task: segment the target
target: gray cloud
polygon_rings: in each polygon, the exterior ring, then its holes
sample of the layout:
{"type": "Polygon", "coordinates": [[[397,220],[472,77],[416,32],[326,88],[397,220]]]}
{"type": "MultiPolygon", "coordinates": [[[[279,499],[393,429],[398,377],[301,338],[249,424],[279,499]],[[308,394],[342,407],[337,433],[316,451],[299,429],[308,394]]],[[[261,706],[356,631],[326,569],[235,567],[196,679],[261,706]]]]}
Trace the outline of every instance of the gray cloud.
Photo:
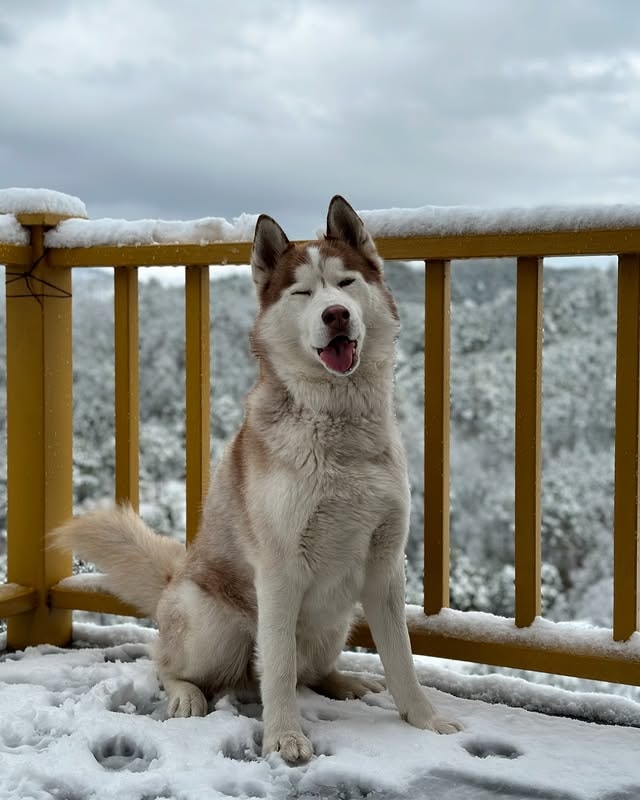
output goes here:
{"type": "Polygon", "coordinates": [[[46,186],[79,195],[92,215],[182,217],[266,211],[281,219],[293,235],[308,235],[320,221],[329,196],[339,190],[361,208],[434,204],[492,204],[637,200],[640,157],[640,18],[634,0],[566,0],[558,4],[545,0],[451,0],[447,2],[313,2],[244,0],[241,4],[187,0],[179,4],[165,0],[12,4],[3,14],[0,143],[0,169],[5,185],[46,186]]]}

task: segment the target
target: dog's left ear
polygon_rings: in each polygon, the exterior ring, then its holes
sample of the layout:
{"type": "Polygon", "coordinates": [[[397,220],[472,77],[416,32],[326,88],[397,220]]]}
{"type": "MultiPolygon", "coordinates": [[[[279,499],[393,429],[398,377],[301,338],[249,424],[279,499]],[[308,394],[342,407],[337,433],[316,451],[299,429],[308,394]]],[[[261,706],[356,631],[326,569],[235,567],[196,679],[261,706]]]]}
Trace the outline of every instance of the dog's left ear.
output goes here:
{"type": "Polygon", "coordinates": [[[373,240],[363,222],[349,203],[340,195],[335,195],[330,202],[327,217],[326,238],[331,239],[336,239],[344,242],[353,248],[361,252],[364,256],[373,261],[382,269],[382,260],[378,253],[373,240]]]}
{"type": "Polygon", "coordinates": [[[258,289],[267,284],[281,256],[291,244],[283,230],[274,219],[265,214],[261,214],[257,220],[251,257],[251,265],[253,281],[258,289]]]}

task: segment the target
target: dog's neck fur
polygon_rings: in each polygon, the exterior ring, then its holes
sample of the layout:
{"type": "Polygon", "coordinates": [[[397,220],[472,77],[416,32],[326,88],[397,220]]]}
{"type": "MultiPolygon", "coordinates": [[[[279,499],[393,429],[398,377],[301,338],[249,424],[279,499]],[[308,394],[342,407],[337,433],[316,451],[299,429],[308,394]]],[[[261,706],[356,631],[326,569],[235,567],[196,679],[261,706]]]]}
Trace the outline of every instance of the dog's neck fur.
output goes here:
{"type": "Polygon", "coordinates": [[[353,459],[362,461],[379,458],[393,447],[399,436],[394,414],[391,383],[393,360],[379,364],[361,365],[357,373],[342,381],[313,380],[295,381],[295,388],[287,386],[277,375],[266,359],[260,359],[260,376],[247,398],[244,426],[252,437],[256,437],[262,447],[274,457],[294,468],[302,476],[313,473],[319,463],[331,461],[344,464],[353,459]]]}
{"type": "MultiPolygon", "coordinates": [[[[362,417],[385,419],[393,412],[393,382],[394,358],[393,354],[381,360],[363,362],[354,374],[344,378],[338,377],[328,380],[326,375],[321,375],[315,380],[306,376],[289,384],[279,377],[274,368],[265,357],[259,357],[259,378],[252,393],[272,407],[286,405],[289,410],[305,416],[322,416],[357,420],[362,417]]],[[[248,409],[251,415],[251,404],[248,409]]]]}

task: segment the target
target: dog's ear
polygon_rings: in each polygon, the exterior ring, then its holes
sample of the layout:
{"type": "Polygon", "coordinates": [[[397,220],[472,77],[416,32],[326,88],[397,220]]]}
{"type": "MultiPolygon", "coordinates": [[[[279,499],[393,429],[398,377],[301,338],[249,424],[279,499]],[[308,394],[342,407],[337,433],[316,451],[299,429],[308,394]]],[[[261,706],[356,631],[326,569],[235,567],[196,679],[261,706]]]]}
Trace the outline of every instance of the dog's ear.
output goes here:
{"type": "Polygon", "coordinates": [[[330,202],[327,217],[326,238],[331,239],[336,239],[344,242],[353,248],[361,252],[364,256],[373,261],[381,270],[382,266],[382,260],[378,254],[373,240],[361,219],[349,203],[341,195],[335,195],[330,202]]]}
{"type": "Polygon", "coordinates": [[[256,287],[260,288],[268,282],[277,263],[284,252],[290,245],[289,239],[277,222],[268,215],[263,214],[258,217],[255,230],[251,260],[252,276],[256,287]]]}

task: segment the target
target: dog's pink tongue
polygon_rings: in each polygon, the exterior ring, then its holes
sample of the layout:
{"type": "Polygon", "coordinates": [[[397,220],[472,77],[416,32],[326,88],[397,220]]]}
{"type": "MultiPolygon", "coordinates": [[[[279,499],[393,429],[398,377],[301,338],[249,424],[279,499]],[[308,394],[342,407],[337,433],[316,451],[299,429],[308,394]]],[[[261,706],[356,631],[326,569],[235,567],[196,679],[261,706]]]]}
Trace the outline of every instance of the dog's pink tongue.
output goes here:
{"type": "Polygon", "coordinates": [[[344,337],[338,337],[320,352],[320,357],[327,366],[333,370],[339,372],[347,372],[351,367],[353,362],[355,349],[355,344],[344,337]]]}

